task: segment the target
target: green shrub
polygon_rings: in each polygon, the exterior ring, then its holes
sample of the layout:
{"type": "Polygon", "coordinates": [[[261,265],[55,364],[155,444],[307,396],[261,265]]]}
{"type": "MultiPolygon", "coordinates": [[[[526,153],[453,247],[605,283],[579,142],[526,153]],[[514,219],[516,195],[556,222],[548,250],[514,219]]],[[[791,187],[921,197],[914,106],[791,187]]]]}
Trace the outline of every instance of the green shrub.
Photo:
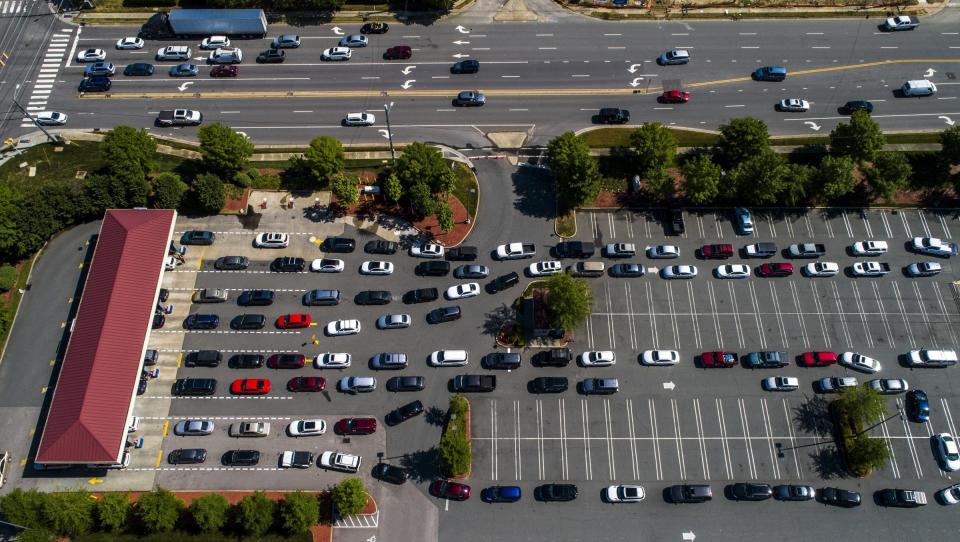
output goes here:
{"type": "Polygon", "coordinates": [[[191,514],[195,522],[202,532],[207,533],[216,533],[222,528],[226,521],[227,513],[230,508],[230,504],[224,496],[218,493],[210,493],[192,501],[190,508],[191,514]]]}
{"type": "Polygon", "coordinates": [[[439,451],[441,471],[447,476],[459,476],[469,473],[472,457],[471,444],[467,436],[467,428],[469,408],[469,403],[466,398],[461,395],[455,395],[450,398],[446,426],[440,440],[439,451]]]}
{"type": "Polygon", "coordinates": [[[319,522],[319,504],[316,496],[299,491],[284,494],[284,498],[280,503],[280,518],[284,530],[293,534],[306,532],[319,522]]]}
{"type": "Polygon", "coordinates": [[[342,481],[332,488],[331,496],[337,511],[340,515],[351,515],[359,513],[365,508],[367,501],[367,496],[362,481],[358,478],[353,477],[342,481]]]}
{"type": "Polygon", "coordinates": [[[16,268],[11,265],[3,264],[5,265],[0,266],[0,291],[5,292],[11,290],[16,284],[17,277],[18,273],[16,268]]]}
{"type": "Polygon", "coordinates": [[[262,491],[257,491],[252,495],[244,497],[236,506],[236,512],[237,522],[243,531],[255,537],[265,534],[274,524],[276,513],[276,502],[266,497],[262,491]]]}
{"type": "Polygon", "coordinates": [[[140,495],[136,504],[135,512],[148,533],[158,533],[172,531],[177,522],[183,508],[183,502],[171,492],[161,487],[157,487],[154,491],[140,495]]]}
{"type": "Polygon", "coordinates": [[[106,531],[113,533],[118,533],[124,531],[128,524],[129,516],[132,506],[128,494],[124,492],[122,493],[111,493],[104,495],[97,501],[96,508],[96,513],[100,529],[106,531]]]}
{"type": "Polygon", "coordinates": [[[48,494],[32,489],[27,491],[17,488],[10,493],[0,498],[0,513],[6,521],[21,526],[31,528],[47,528],[43,514],[43,510],[48,499],[48,494]]]}

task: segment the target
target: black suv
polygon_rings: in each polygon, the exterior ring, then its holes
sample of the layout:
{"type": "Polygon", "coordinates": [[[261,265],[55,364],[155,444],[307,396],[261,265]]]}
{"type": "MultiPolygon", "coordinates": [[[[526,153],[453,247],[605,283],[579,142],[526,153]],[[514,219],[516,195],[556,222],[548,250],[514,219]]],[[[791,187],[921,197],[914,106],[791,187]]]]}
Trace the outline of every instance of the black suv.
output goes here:
{"type": "Polygon", "coordinates": [[[461,246],[446,251],[446,259],[452,261],[473,261],[477,259],[478,251],[477,247],[471,246],[461,246]]]}
{"type": "Polygon", "coordinates": [[[535,488],[535,497],[543,501],[571,501],[577,498],[578,494],[578,489],[576,485],[570,484],[545,484],[535,488]]]}
{"type": "Polygon", "coordinates": [[[538,377],[530,381],[529,386],[529,390],[533,393],[560,393],[566,391],[568,388],[568,379],[565,377],[538,377]]]}
{"type": "Polygon", "coordinates": [[[554,255],[558,258],[591,258],[595,253],[595,246],[592,242],[572,241],[558,243],[554,248],[554,255]]]}
{"type": "Polygon", "coordinates": [[[355,297],[354,302],[358,305],[382,305],[389,304],[392,298],[392,294],[388,291],[378,290],[369,290],[358,293],[355,297]]]}
{"type": "Polygon", "coordinates": [[[685,484],[681,485],[673,485],[668,488],[669,501],[675,503],[702,503],[712,500],[712,490],[710,486],[706,484],[685,484]]]}
{"type": "Polygon", "coordinates": [[[572,360],[572,352],[567,348],[553,348],[536,354],[533,358],[533,363],[538,366],[561,367],[567,366],[572,360]]]}
{"type": "Polygon", "coordinates": [[[249,258],[242,256],[224,256],[217,259],[214,265],[215,269],[222,270],[245,270],[249,265],[249,258]]]}
{"type": "Polygon", "coordinates": [[[186,356],[186,361],[185,365],[188,367],[195,367],[199,366],[208,367],[218,367],[222,359],[222,356],[220,352],[215,350],[200,350],[202,351],[192,352],[186,356]]]}
{"type": "Polygon", "coordinates": [[[685,231],[685,227],[683,213],[682,209],[677,208],[673,208],[669,210],[672,232],[673,230],[674,235],[682,235],[685,231]]]}
{"type": "Polygon", "coordinates": [[[602,124],[624,124],[629,122],[630,114],[628,110],[617,108],[601,108],[598,115],[598,122],[602,124]]]}
{"type": "Polygon", "coordinates": [[[231,322],[231,328],[237,330],[257,330],[262,329],[265,325],[265,316],[258,314],[243,314],[235,317],[231,322]]]}
{"type": "Polygon", "coordinates": [[[435,309],[428,314],[428,321],[435,324],[453,321],[458,319],[463,315],[459,306],[449,306],[447,307],[442,307],[435,309]]]}
{"type": "Polygon", "coordinates": [[[423,276],[446,276],[450,270],[450,264],[445,261],[433,260],[419,263],[415,269],[415,274],[423,276]]]}
{"type": "Polygon", "coordinates": [[[483,365],[488,368],[495,369],[506,369],[510,370],[519,368],[521,364],[522,358],[520,352],[498,352],[489,354],[483,359],[483,365]]]}
{"type": "Polygon", "coordinates": [[[519,283],[519,275],[515,272],[511,272],[495,279],[491,284],[491,289],[495,292],[502,291],[519,283]]]}
{"type": "Polygon", "coordinates": [[[250,290],[242,292],[238,297],[237,300],[238,305],[243,306],[267,306],[272,305],[274,298],[274,292],[269,290],[250,290]]]}
{"type": "Polygon", "coordinates": [[[229,368],[247,369],[250,368],[261,368],[264,364],[264,356],[259,354],[236,354],[231,357],[228,363],[229,368]]]}
{"type": "Polygon", "coordinates": [[[222,457],[222,464],[225,466],[253,466],[258,464],[260,459],[260,452],[256,450],[234,450],[225,453],[222,457]]]}
{"type": "Polygon", "coordinates": [[[305,259],[298,257],[277,257],[271,264],[271,270],[277,272],[302,272],[305,267],[305,259]]]}
{"type": "Polygon", "coordinates": [[[406,470],[400,467],[384,463],[378,463],[374,468],[372,472],[372,476],[379,480],[395,484],[402,484],[406,482],[408,478],[408,474],[406,470]]]}
{"type": "Polygon", "coordinates": [[[197,378],[185,378],[177,380],[174,386],[174,395],[179,396],[204,396],[213,395],[216,391],[217,382],[215,379],[197,378]]]}
{"type": "Polygon", "coordinates": [[[407,296],[410,303],[418,303],[431,302],[437,300],[439,296],[438,290],[435,288],[424,288],[410,291],[407,296]]]}
{"type": "Polygon", "coordinates": [[[371,254],[381,254],[392,255],[396,253],[398,249],[397,243],[391,241],[381,240],[371,240],[366,243],[364,247],[364,251],[371,254]]]}
{"type": "Polygon", "coordinates": [[[324,243],[328,252],[339,253],[353,253],[356,247],[355,239],[342,237],[328,237],[324,243]]]}

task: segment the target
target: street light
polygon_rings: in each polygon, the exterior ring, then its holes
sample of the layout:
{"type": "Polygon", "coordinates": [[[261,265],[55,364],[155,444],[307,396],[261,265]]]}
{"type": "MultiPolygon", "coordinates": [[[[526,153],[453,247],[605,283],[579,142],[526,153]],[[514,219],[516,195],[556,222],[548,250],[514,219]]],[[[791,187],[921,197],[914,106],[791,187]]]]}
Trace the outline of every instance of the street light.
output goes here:
{"type": "Polygon", "coordinates": [[[388,138],[390,147],[391,155],[391,161],[395,164],[396,160],[395,151],[392,136],[392,131],[390,123],[390,119],[389,114],[395,102],[391,102],[388,104],[384,104],[384,108],[387,126],[388,138]]]}

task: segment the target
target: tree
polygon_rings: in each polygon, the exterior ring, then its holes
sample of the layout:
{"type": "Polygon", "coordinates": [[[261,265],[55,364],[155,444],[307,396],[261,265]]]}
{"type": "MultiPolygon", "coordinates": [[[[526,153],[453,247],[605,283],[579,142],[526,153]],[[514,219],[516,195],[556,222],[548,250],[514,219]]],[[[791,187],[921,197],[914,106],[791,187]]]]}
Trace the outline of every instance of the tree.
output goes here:
{"type": "Polygon", "coordinates": [[[8,264],[0,265],[0,292],[5,292],[10,290],[15,286],[18,274],[17,269],[13,266],[8,264]]]}
{"type": "Polygon", "coordinates": [[[855,111],[852,115],[849,123],[839,123],[830,134],[830,148],[832,153],[841,156],[847,156],[858,162],[872,161],[877,153],[881,151],[885,143],[885,138],[879,126],[866,111],[855,111]]]}
{"type": "Polygon", "coordinates": [[[411,9],[427,11],[435,11],[448,12],[454,5],[456,0],[413,0],[410,4],[411,9]]]}
{"type": "Polygon", "coordinates": [[[596,159],[590,155],[590,150],[585,141],[569,131],[551,140],[548,144],[546,156],[557,185],[557,193],[561,211],[563,212],[593,200],[599,192],[601,177],[596,159]]]}
{"type": "Polygon", "coordinates": [[[218,493],[210,493],[192,501],[190,508],[191,515],[202,532],[210,534],[215,533],[223,527],[227,518],[227,513],[230,508],[230,504],[224,496],[218,493]]]}
{"type": "Polygon", "coordinates": [[[681,168],[684,178],[683,187],[686,197],[693,205],[702,205],[713,202],[718,196],[722,169],[714,163],[709,154],[701,153],[686,161],[681,168]]]}
{"type": "Polygon", "coordinates": [[[429,186],[425,183],[416,183],[407,190],[407,197],[410,203],[413,213],[418,217],[423,217],[434,214],[436,209],[436,200],[430,190],[429,186]]]}
{"type": "Polygon", "coordinates": [[[856,185],[856,179],[853,173],[854,163],[848,156],[825,156],[813,175],[813,181],[818,188],[820,195],[828,201],[842,197],[852,192],[856,185]]]}
{"type": "Polygon", "coordinates": [[[548,278],[545,285],[549,292],[545,302],[550,326],[567,330],[574,329],[586,320],[590,313],[592,297],[590,285],[583,279],[573,277],[566,273],[561,273],[548,278]]]}
{"type": "Polygon", "coordinates": [[[833,402],[835,406],[842,414],[862,423],[872,423],[887,416],[888,412],[884,398],[874,390],[865,386],[857,386],[843,389],[838,399],[833,402]]]}
{"type": "Polygon", "coordinates": [[[883,468],[887,463],[889,456],[889,449],[885,441],[879,438],[872,438],[867,435],[861,435],[846,441],[846,453],[852,471],[859,473],[869,473],[870,470],[883,468]]]}
{"type": "Polygon", "coordinates": [[[82,490],[52,493],[48,497],[44,505],[44,516],[49,527],[59,535],[74,538],[89,533],[93,526],[93,519],[94,503],[89,492],[82,490]]]}
{"type": "Polygon", "coordinates": [[[152,183],[153,189],[153,196],[152,207],[156,209],[177,209],[180,205],[189,187],[177,174],[170,172],[165,172],[155,176],[152,183]]]}
{"type": "Polygon", "coordinates": [[[42,528],[31,528],[17,535],[16,542],[53,542],[57,539],[52,532],[45,528],[41,527],[42,528]]]}
{"type": "Polygon", "coordinates": [[[728,166],[733,167],[753,157],[766,153],[770,148],[769,130],[764,122],[753,118],[746,117],[732,119],[729,123],[720,126],[720,139],[718,143],[718,147],[728,166]]]}
{"type": "Polygon", "coordinates": [[[357,514],[363,511],[367,503],[367,495],[362,482],[359,478],[352,477],[342,481],[333,487],[331,493],[331,497],[338,514],[343,516],[357,514]]]}
{"type": "Polygon", "coordinates": [[[328,182],[344,170],[345,158],[343,146],[339,140],[328,136],[321,136],[312,140],[304,154],[304,158],[317,181],[322,185],[328,182]]]}
{"type": "Polygon", "coordinates": [[[437,204],[435,213],[440,227],[443,232],[446,233],[452,230],[455,225],[453,211],[448,201],[442,201],[437,204]]]}
{"type": "Polygon", "coordinates": [[[137,516],[144,526],[148,533],[170,532],[176,524],[183,509],[183,502],[172,493],[162,487],[158,487],[152,491],[141,494],[138,499],[134,509],[137,516]]]}
{"type": "Polygon", "coordinates": [[[157,143],[144,129],[137,129],[127,126],[117,126],[107,133],[100,147],[101,156],[107,165],[108,170],[114,173],[130,168],[137,170],[140,178],[144,178],[155,166],[155,158],[157,143]]]}
{"type": "Polygon", "coordinates": [[[779,194],[783,191],[786,175],[788,171],[785,159],[780,155],[769,149],[740,163],[730,172],[729,177],[740,199],[753,205],[771,205],[777,202],[779,194]]]}
{"type": "Polygon", "coordinates": [[[334,176],[330,184],[331,191],[338,199],[340,205],[344,207],[348,207],[356,204],[359,200],[359,178],[355,176],[341,173],[334,176]]]}
{"type": "Polygon", "coordinates": [[[675,179],[665,168],[659,167],[653,167],[643,172],[643,176],[647,189],[651,196],[665,202],[673,199],[675,192],[675,179]]]}
{"type": "Polygon", "coordinates": [[[197,132],[203,162],[208,171],[226,179],[231,179],[239,171],[246,169],[248,161],[254,150],[254,145],[247,137],[238,133],[228,126],[218,123],[201,126],[197,132]]]}
{"type": "Polygon", "coordinates": [[[20,254],[19,243],[23,240],[20,231],[20,225],[16,220],[17,214],[22,207],[23,199],[22,193],[7,183],[0,183],[0,259],[11,260],[18,258],[20,254]]]}
{"type": "Polygon", "coordinates": [[[960,125],[956,125],[946,129],[941,133],[939,138],[942,146],[941,153],[941,157],[946,164],[960,164],[960,125]]]}
{"type": "Polygon", "coordinates": [[[455,476],[464,474],[469,471],[472,456],[470,444],[462,431],[445,431],[441,437],[438,449],[438,453],[443,473],[455,476]]]}
{"type": "Polygon", "coordinates": [[[677,140],[671,131],[658,122],[643,124],[630,134],[630,144],[634,151],[638,170],[645,171],[655,168],[663,169],[672,165],[676,154],[677,140]]]}
{"type": "Polygon", "coordinates": [[[875,157],[873,167],[867,171],[867,178],[875,193],[888,202],[892,201],[896,192],[906,187],[913,172],[912,167],[904,155],[894,152],[881,152],[875,157]]]}
{"type": "Polygon", "coordinates": [[[96,502],[96,514],[100,530],[115,533],[123,532],[127,527],[132,507],[128,493],[123,492],[121,493],[106,493],[96,502]]]}
{"type": "Polygon", "coordinates": [[[338,10],[344,5],[344,0],[272,0],[271,7],[277,11],[306,11],[326,13],[330,13],[338,10]]]}
{"type": "Polygon", "coordinates": [[[397,161],[394,171],[404,189],[408,190],[416,184],[425,183],[429,188],[431,193],[438,193],[445,184],[443,177],[450,176],[451,172],[439,149],[419,142],[415,142],[404,148],[403,153],[397,161]]]}
{"type": "Polygon", "coordinates": [[[785,182],[781,196],[783,203],[794,207],[809,198],[812,181],[813,170],[808,166],[801,164],[789,163],[786,167],[786,177],[785,182]]]}
{"type": "Polygon", "coordinates": [[[5,521],[27,528],[40,528],[46,526],[43,513],[48,494],[33,489],[26,491],[20,488],[15,488],[11,493],[0,497],[0,511],[5,521]]]}
{"type": "Polygon", "coordinates": [[[266,533],[272,526],[274,522],[276,514],[276,503],[272,500],[266,497],[264,492],[258,491],[251,495],[247,496],[240,500],[237,506],[237,517],[240,527],[249,534],[253,536],[260,536],[266,533]]]}
{"type": "Polygon", "coordinates": [[[383,187],[384,195],[392,202],[397,203],[401,200],[404,194],[403,191],[403,186],[395,173],[390,173],[386,179],[383,187]]]}
{"type": "Polygon", "coordinates": [[[291,534],[297,534],[306,532],[319,522],[319,504],[316,497],[300,491],[286,493],[280,504],[280,517],[284,529],[291,534]]]}
{"type": "Polygon", "coordinates": [[[225,191],[223,183],[218,176],[208,173],[200,175],[196,178],[193,184],[193,192],[197,206],[204,212],[212,214],[216,214],[223,208],[225,201],[225,191]]]}

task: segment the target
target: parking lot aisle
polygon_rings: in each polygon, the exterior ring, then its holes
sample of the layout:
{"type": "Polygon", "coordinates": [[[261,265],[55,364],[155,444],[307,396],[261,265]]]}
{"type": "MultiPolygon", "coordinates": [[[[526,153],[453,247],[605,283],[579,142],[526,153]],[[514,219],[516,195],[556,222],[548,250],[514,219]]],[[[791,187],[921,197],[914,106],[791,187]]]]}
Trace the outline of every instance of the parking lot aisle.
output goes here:
{"type": "MultiPolygon", "coordinates": [[[[776,291],[774,282],[770,281],[768,284],[768,288],[773,308],[776,314],[776,320],[778,331],[780,335],[782,344],[785,348],[789,348],[789,340],[784,322],[783,314],[781,308],[781,298],[776,291]]],[[[800,320],[802,319],[797,315],[800,320]]]]}
{"type": "Polygon", "coordinates": [[[638,461],[638,446],[634,414],[633,399],[626,399],[625,404],[627,423],[627,433],[632,471],[632,480],[637,481],[641,479],[638,461]]]}
{"type": "Polygon", "coordinates": [[[796,321],[800,326],[800,338],[803,344],[805,350],[809,350],[811,346],[810,338],[808,334],[806,323],[806,315],[801,307],[800,298],[795,281],[790,280],[786,283],[791,295],[791,299],[793,303],[793,312],[796,321]]]}
{"type": "Polygon", "coordinates": [[[903,327],[904,331],[905,331],[908,344],[913,345],[917,344],[910,321],[910,318],[908,318],[906,309],[899,285],[898,281],[892,281],[890,284],[894,293],[894,297],[903,327]]]}
{"type": "MultiPolygon", "coordinates": [[[[867,309],[864,304],[860,292],[860,287],[858,281],[851,281],[849,284],[853,295],[852,296],[856,305],[857,311],[863,327],[864,336],[869,348],[874,348],[874,343],[872,334],[867,321],[867,309]]],[[[871,310],[869,314],[876,314],[876,312],[871,310]]]]}
{"type": "Polygon", "coordinates": [[[764,328],[760,318],[761,308],[757,298],[755,286],[753,282],[747,282],[747,288],[748,294],[753,307],[751,312],[753,315],[758,335],[760,340],[761,348],[766,348],[767,343],[767,339],[765,335],[764,328]]]}
{"type": "MultiPolygon", "coordinates": [[[[677,309],[674,297],[673,282],[667,282],[667,296],[670,322],[672,331],[672,342],[669,348],[675,348],[680,344],[677,309]]],[[[659,343],[653,345],[656,349],[666,348],[666,345],[659,343]]]]}
{"type": "Polygon", "coordinates": [[[804,479],[803,469],[802,469],[798,454],[797,446],[798,441],[793,422],[791,418],[790,405],[789,401],[785,397],[781,401],[784,415],[785,425],[787,431],[786,435],[789,439],[789,445],[794,467],[796,474],[796,479],[800,480],[804,479]]]}
{"type": "Polygon", "coordinates": [[[658,329],[654,312],[654,307],[652,291],[652,286],[650,282],[644,283],[646,297],[647,317],[649,319],[650,327],[650,339],[649,344],[654,345],[659,344],[659,338],[658,329]]]}
{"type": "Polygon", "coordinates": [[[706,447],[706,438],[704,430],[699,398],[693,398],[693,409],[695,420],[698,439],[697,443],[699,447],[701,459],[701,465],[703,470],[704,480],[711,480],[709,461],[709,456],[706,447]]]}
{"type": "Polygon", "coordinates": [[[604,296],[606,301],[607,317],[607,347],[604,349],[616,350],[616,330],[614,318],[612,297],[611,292],[611,282],[604,282],[604,296]]]}
{"type": "MultiPolygon", "coordinates": [[[[700,350],[702,347],[702,339],[699,321],[700,315],[697,309],[695,301],[695,297],[693,289],[693,284],[690,282],[686,282],[686,287],[689,305],[689,311],[693,328],[693,336],[696,349],[700,350]]],[[[675,346],[676,348],[680,348],[682,344],[678,341],[675,346]]],[[[684,340],[684,345],[687,343],[684,340]]]]}
{"type": "MultiPolygon", "coordinates": [[[[717,305],[715,289],[712,281],[707,283],[708,291],[708,300],[710,307],[711,323],[713,324],[714,340],[709,341],[706,343],[714,345],[718,348],[722,349],[724,344],[723,338],[724,334],[721,333],[720,326],[719,310],[717,305]]],[[[738,336],[738,337],[742,349],[742,336],[738,336]]]]}
{"type": "Polygon", "coordinates": [[[673,438],[676,448],[680,473],[679,480],[687,480],[687,475],[685,461],[683,450],[683,441],[676,399],[671,399],[670,403],[673,427],[673,438]]]}
{"type": "Polygon", "coordinates": [[[822,340],[821,344],[825,348],[831,348],[831,336],[828,332],[827,327],[827,320],[824,311],[824,305],[825,294],[820,294],[820,289],[816,281],[806,281],[809,285],[812,294],[807,297],[813,301],[817,314],[816,319],[820,328],[822,340]]]}
{"type": "MultiPolygon", "coordinates": [[[[947,305],[941,285],[938,281],[931,283],[931,288],[936,299],[937,307],[944,320],[945,326],[950,336],[950,344],[954,345],[958,344],[958,338],[955,331],[955,325],[951,318],[951,314],[947,309],[947,305]]],[[[949,305],[953,308],[957,307],[954,302],[949,305]]]]}
{"type": "MultiPolygon", "coordinates": [[[[825,229],[826,235],[831,239],[836,238],[831,224],[831,218],[829,210],[825,209],[820,209],[822,210],[818,210],[817,214],[820,219],[820,223],[822,223],[825,229]]],[[[822,236],[816,234],[816,237],[811,232],[810,237],[813,238],[817,238],[822,236]]]]}
{"type": "MultiPolygon", "coordinates": [[[[905,416],[901,415],[900,420],[905,437],[905,441],[908,452],[913,463],[915,473],[918,479],[922,479],[923,472],[912,430],[910,426],[910,422],[905,416]]],[[[905,407],[900,397],[895,398],[897,408],[901,413],[905,407]]]]}
{"type": "Polygon", "coordinates": [[[866,237],[871,239],[875,238],[872,226],[869,219],[869,213],[864,209],[860,209],[859,214],[860,222],[864,228],[866,235],[866,237]]]}
{"type": "Polygon", "coordinates": [[[655,473],[657,480],[664,480],[661,451],[660,446],[659,429],[656,414],[656,408],[654,398],[648,398],[648,411],[651,437],[650,441],[653,449],[655,473]]]}
{"type": "Polygon", "coordinates": [[[747,461],[747,465],[749,470],[749,475],[752,480],[758,478],[755,458],[747,414],[747,410],[743,398],[739,398],[735,401],[738,408],[741,433],[741,439],[744,444],[745,450],[745,457],[747,461]]]}
{"type": "Polygon", "coordinates": [[[771,421],[771,417],[766,398],[760,398],[760,408],[763,425],[763,431],[766,438],[766,442],[770,458],[770,463],[774,478],[779,480],[781,477],[779,461],[775,452],[774,440],[775,436],[771,421]]]}

